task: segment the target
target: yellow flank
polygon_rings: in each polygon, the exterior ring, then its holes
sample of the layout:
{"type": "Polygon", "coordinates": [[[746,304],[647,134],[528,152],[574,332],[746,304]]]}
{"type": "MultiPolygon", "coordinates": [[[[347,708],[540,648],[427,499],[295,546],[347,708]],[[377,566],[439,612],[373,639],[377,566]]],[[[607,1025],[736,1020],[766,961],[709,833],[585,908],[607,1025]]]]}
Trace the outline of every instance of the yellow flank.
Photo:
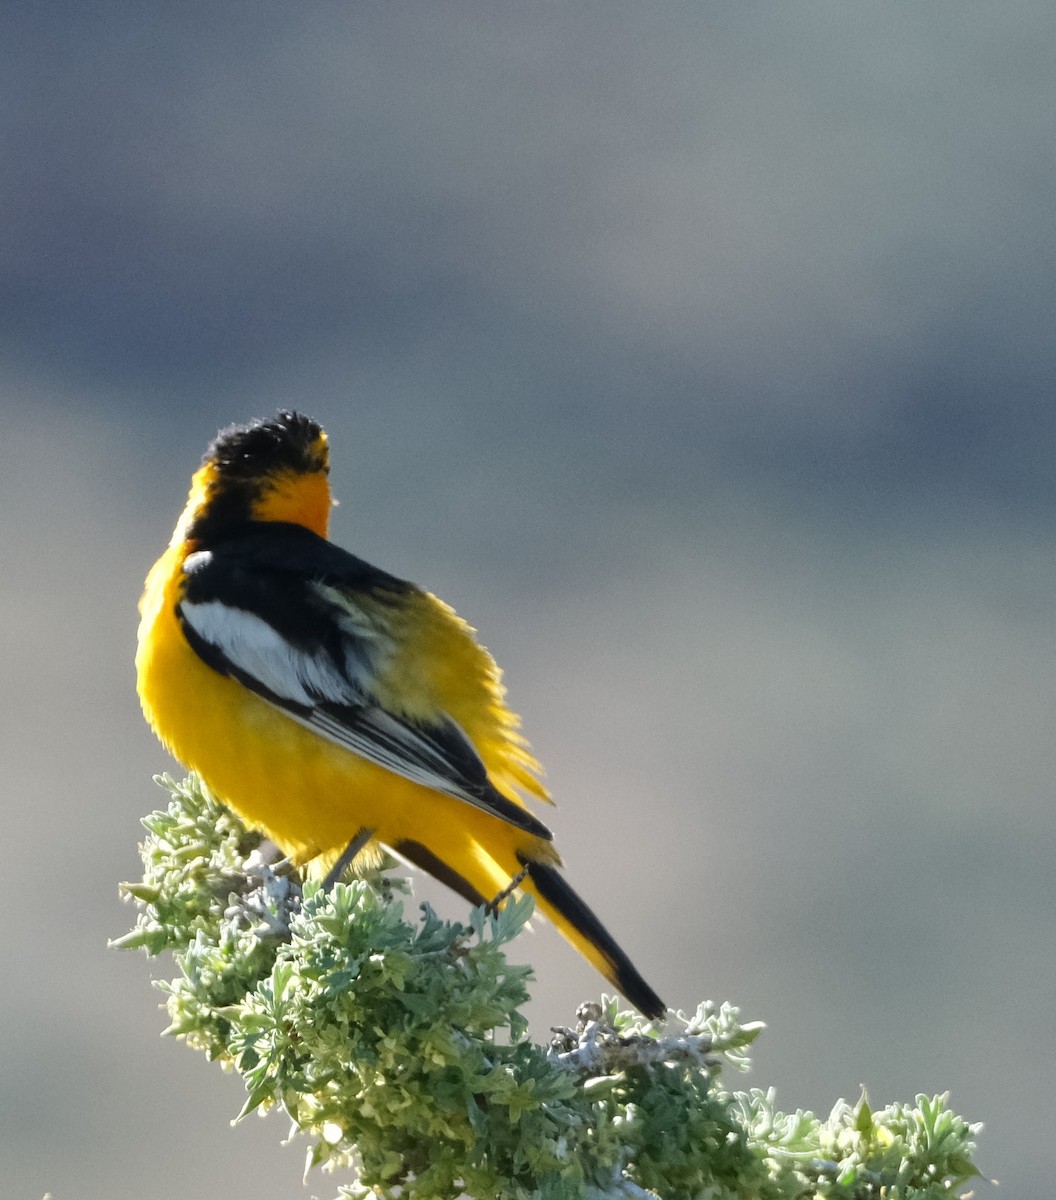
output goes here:
{"type": "Polygon", "coordinates": [[[550,801],[515,714],[506,707],[500,671],[469,625],[436,596],[379,573],[324,544],[330,509],[327,436],[314,422],[294,412],[221,432],[196,474],[171,542],[148,575],[142,600],[136,665],[139,697],[147,720],[165,747],[250,826],[263,832],[299,865],[332,864],[363,830],[373,831],[368,856],[381,844],[400,851],[461,891],[492,900],[517,881],[579,951],[650,1016],[664,1012],[662,1003],[558,871],[561,861],[543,826],[521,829],[494,793],[525,809],[521,792],[550,801]],[[463,799],[428,785],[437,768],[419,765],[420,732],[449,730],[454,721],[482,761],[493,792],[464,782],[457,756],[443,759],[444,779],[463,799]],[[361,714],[379,713],[362,754],[341,741],[359,737],[361,714]],[[305,723],[317,715],[341,726],[337,731],[305,723]],[[349,644],[348,661],[332,649],[349,644]]]}
{"type": "Polygon", "coordinates": [[[537,777],[540,765],[528,751],[525,739],[517,732],[521,721],[505,706],[501,672],[489,652],[476,641],[472,628],[448,605],[430,593],[416,592],[405,598],[400,606],[374,604],[378,621],[396,648],[385,674],[376,681],[375,693],[386,710],[417,720],[426,720],[446,711],[466,733],[488,769],[491,781],[507,798],[524,805],[515,788],[522,788],[540,800],[552,803],[548,792],[537,777]]]}

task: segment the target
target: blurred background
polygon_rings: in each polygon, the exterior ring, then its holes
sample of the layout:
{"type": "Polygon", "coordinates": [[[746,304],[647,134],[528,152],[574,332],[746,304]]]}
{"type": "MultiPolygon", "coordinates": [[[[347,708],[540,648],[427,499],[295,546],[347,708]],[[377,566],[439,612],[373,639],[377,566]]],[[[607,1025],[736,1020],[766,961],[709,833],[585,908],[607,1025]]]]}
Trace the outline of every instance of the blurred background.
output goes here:
{"type": "MultiPolygon", "coordinates": [[[[138,875],[139,817],[163,801],[150,776],[172,766],[139,717],[132,680],[137,598],[146,569],[166,543],[202,451],[220,426],[296,405],[325,422],[333,440],[336,541],[453,602],[497,656],[560,806],[552,821],[572,877],[672,1007],[728,999],[768,1025],[743,1086],[776,1086],[780,1104],[824,1112],[865,1083],[873,1106],[947,1089],[958,1112],[987,1124],[978,1161],[1009,1197],[1045,1194],[1052,1174],[1041,1126],[1056,1043],[1053,882],[1056,685],[1054,484],[1054,10],[1052,5],[700,4],[211,3],[5,5],[0,12],[0,417],[0,497],[6,966],[0,976],[0,1162],[7,1196],[88,1200],[127,1196],[329,1197],[334,1179],[300,1180],[304,1146],[282,1147],[279,1116],[231,1128],[242,1085],[169,1039],[150,979],[168,967],[105,947],[133,921],[116,885],[138,875]]],[[[603,985],[550,928],[517,946],[537,970],[533,1030],[542,1039],[603,985]]],[[[461,901],[422,887],[453,918],[461,901]]]]}

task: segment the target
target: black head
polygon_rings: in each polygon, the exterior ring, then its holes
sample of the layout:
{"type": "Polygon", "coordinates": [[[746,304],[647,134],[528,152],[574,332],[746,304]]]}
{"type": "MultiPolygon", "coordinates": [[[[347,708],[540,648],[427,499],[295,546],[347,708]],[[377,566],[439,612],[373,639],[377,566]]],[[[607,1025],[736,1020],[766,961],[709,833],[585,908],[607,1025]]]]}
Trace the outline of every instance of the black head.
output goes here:
{"type": "Polygon", "coordinates": [[[278,472],[311,473],[329,468],[325,434],[317,422],[298,412],[282,410],[272,418],[255,420],[247,424],[230,426],[219,433],[204,455],[203,463],[212,464],[225,479],[233,482],[238,480],[255,481],[278,472]]]}
{"type": "Polygon", "coordinates": [[[329,457],[327,436],[318,423],[302,414],[283,410],[272,417],[222,429],[204,455],[203,464],[193,479],[188,505],[177,529],[177,535],[200,543],[223,536],[250,521],[272,520],[300,523],[325,536],[331,502],[328,483],[329,457]]]}

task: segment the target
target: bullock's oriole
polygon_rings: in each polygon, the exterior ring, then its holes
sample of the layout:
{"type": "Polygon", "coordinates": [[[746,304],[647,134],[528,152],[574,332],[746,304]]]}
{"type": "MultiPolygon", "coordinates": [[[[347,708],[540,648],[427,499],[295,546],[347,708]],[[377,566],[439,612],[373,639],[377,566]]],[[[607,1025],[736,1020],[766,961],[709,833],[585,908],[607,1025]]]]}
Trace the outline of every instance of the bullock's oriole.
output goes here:
{"type": "Polygon", "coordinates": [[[164,745],[252,827],[261,830],[300,866],[319,859],[335,873],[359,852],[377,855],[380,845],[425,870],[473,903],[498,902],[516,886],[532,893],[539,908],[595,967],[648,1017],[661,1017],[665,1006],[589,908],[564,880],[550,831],[526,807],[517,790],[549,800],[516,717],[505,705],[499,669],[465,622],[435,596],[360,560],[326,540],[330,507],[328,438],[317,422],[285,410],[274,418],[224,429],[207,450],[168,548],[148,575],[142,600],[137,659],[138,690],[146,718],[164,745]]]}

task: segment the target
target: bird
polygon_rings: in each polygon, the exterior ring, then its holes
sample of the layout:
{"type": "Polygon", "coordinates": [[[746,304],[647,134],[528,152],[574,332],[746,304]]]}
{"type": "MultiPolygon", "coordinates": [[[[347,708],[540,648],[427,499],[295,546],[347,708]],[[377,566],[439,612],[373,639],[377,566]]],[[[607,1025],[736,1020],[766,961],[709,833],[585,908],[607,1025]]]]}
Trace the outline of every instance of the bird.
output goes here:
{"type": "Polygon", "coordinates": [[[269,838],[299,867],[328,866],[328,887],[353,860],[376,864],[386,849],[439,880],[473,905],[499,906],[517,890],[532,895],[536,906],[595,968],[647,1018],[661,1019],[666,1006],[565,877],[550,829],[530,811],[523,796],[552,803],[517,716],[507,705],[500,669],[471,626],[434,594],[371,565],[327,539],[331,508],[329,438],[319,423],[298,411],[283,411],[221,430],[206,450],[169,544],[147,576],[141,600],[136,659],[137,689],[145,718],[165,748],[247,824],[269,838]]]}

